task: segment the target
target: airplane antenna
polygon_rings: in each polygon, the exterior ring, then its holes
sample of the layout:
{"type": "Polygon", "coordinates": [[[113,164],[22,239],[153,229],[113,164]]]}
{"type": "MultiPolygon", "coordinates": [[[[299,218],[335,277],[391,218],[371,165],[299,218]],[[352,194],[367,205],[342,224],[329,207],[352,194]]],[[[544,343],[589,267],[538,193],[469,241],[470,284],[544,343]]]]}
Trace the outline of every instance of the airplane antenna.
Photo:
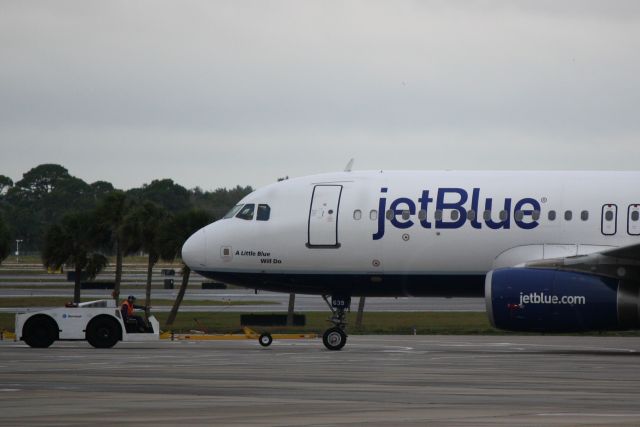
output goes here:
{"type": "Polygon", "coordinates": [[[352,158],[351,158],[349,162],[347,164],[344,170],[346,172],[351,172],[353,167],[354,161],[356,159],[352,158]]]}

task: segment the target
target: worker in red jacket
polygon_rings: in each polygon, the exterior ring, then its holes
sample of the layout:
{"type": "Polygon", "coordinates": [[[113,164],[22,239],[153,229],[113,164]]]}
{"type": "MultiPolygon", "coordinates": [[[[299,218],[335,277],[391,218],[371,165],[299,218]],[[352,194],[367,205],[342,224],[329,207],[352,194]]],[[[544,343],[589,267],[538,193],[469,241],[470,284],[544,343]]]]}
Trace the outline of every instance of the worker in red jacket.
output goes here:
{"type": "Polygon", "coordinates": [[[121,312],[124,323],[127,325],[129,319],[135,319],[138,332],[146,332],[146,324],[142,317],[135,315],[134,312],[137,309],[146,310],[146,307],[142,306],[135,305],[136,296],[131,295],[121,304],[121,312]]]}

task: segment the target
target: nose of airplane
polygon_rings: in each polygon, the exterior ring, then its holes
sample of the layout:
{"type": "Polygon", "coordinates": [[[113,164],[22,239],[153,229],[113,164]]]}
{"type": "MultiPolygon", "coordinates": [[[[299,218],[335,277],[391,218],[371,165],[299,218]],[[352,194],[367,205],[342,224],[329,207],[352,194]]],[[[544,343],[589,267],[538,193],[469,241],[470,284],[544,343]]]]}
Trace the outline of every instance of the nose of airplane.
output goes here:
{"type": "Polygon", "coordinates": [[[192,269],[196,269],[199,267],[204,267],[206,264],[206,233],[204,228],[195,233],[187,239],[182,248],[182,258],[186,265],[192,269]]]}

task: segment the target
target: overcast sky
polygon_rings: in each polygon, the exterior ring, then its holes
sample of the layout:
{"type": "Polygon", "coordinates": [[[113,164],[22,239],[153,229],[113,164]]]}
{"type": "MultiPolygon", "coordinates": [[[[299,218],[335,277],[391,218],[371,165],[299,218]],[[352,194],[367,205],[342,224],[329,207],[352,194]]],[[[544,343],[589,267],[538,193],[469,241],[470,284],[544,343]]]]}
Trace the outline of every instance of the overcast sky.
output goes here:
{"type": "Polygon", "coordinates": [[[125,190],[157,178],[171,178],[189,188],[268,184],[285,175],[296,176],[342,169],[352,156],[358,169],[640,169],[640,1],[315,1],[18,1],[0,0],[0,172],[17,181],[25,171],[40,163],[60,163],[85,181],[106,180],[125,190]]]}

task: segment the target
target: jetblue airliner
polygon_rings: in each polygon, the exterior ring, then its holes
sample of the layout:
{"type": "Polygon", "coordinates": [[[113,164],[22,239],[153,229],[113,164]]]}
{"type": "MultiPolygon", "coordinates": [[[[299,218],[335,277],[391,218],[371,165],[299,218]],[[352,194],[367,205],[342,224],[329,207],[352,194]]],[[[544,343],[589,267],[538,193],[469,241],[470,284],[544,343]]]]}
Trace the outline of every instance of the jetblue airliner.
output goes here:
{"type": "Polygon", "coordinates": [[[296,178],[275,183],[249,194],[222,219],[202,228],[187,240],[182,250],[183,261],[193,270],[206,277],[226,283],[264,290],[323,295],[332,311],[333,327],[324,332],[323,341],[328,350],[339,350],[346,344],[345,319],[352,296],[416,296],[485,297],[489,319],[494,326],[505,330],[555,332],[638,328],[640,321],[640,189],[634,185],[640,180],[638,172],[462,171],[429,172],[421,171],[347,171],[296,178]]]}

